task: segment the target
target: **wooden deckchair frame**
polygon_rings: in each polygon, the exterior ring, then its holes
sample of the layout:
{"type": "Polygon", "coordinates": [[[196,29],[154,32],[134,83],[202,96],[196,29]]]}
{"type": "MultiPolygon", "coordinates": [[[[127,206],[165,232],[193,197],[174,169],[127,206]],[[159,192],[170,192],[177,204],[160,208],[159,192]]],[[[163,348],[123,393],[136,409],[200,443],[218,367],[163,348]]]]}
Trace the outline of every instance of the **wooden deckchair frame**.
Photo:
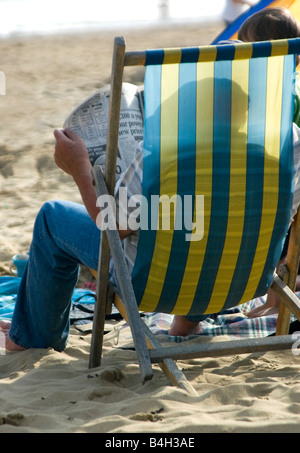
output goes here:
{"type": "MultiPolygon", "coordinates": [[[[150,330],[140,318],[129,275],[124,272],[126,268],[119,235],[117,230],[107,230],[102,232],[99,256],[99,263],[97,277],[97,298],[95,306],[89,368],[100,366],[101,362],[105,317],[110,311],[111,296],[109,297],[108,283],[109,263],[111,253],[114,259],[115,266],[119,267],[120,275],[123,274],[120,283],[123,298],[122,302],[116,296],[114,302],[122,315],[130,325],[143,381],[151,379],[152,375],[151,363],[159,363],[164,372],[168,375],[173,383],[179,385],[191,393],[196,394],[194,390],[183,374],[177,367],[173,359],[200,357],[211,357],[252,352],[258,352],[291,348],[295,340],[288,334],[291,311],[300,321],[300,302],[293,292],[295,288],[300,252],[300,216],[299,211],[292,225],[286,264],[280,269],[279,276],[275,275],[271,285],[272,289],[281,297],[280,313],[278,318],[276,336],[258,339],[251,339],[227,341],[210,344],[178,345],[173,347],[163,348],[150,330]]],[[[111,90],[108,129],[106,166],[104,176],[100,166],[95,166],[93,170],[94,179],[97,196],[104,194],[114,195],[116,161],[118,150],[118,137],[123,71],[125,66],[144,65],[146,56],[145,52],[125,52],[125,39],[117,36],[114,43],[111,82],[111,90]]]]}

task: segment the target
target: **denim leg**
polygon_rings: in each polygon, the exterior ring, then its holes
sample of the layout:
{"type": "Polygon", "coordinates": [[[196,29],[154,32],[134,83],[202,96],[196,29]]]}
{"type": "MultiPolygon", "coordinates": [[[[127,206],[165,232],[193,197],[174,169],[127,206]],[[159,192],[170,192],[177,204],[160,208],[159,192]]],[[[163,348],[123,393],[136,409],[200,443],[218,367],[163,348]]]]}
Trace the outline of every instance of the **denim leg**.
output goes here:
{"type": "Polygon", "coordinates": [[[10,331],[10,337],[17,344],[27,348],[44,348],[51,347],[61,352],[66,345],[69,332],[69,316],[72,294],[78,278],[78,272],[80,263],[97,270],[100,236],[100,231],[87,212],[84,206],[76,203],[60,201],[46,202],[37,216],[34,229],[28,264],[20,285],[10,331]]]}

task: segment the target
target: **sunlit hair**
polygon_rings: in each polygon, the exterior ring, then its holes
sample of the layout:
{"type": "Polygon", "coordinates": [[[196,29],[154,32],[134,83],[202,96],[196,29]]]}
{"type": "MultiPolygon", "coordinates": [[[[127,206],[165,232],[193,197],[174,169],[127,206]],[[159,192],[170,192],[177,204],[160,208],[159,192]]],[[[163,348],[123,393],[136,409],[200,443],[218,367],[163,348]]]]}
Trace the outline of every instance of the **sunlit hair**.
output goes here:
{"type": "MultiPolygon", "coordinates": [[[[272,8],[266,8],[250,16],[241,26],[238,33],[238,39],[244,42],[251,42],[271,40],[294,38],[300,37],[300,24],[294,16],[292,15],[288,9],[281,7],[276,7],[272,8]]],[[[299,64],[300,60],[299,56],[297,56],[297,64],[299,64]]]]}
{"type": "Polygon", "coordinates": [[[275,8],[266,8],[250,16],[242,25],[238,33],[238,39],[239,39],[245,42],[250,42],[281,39],[300,37],[300,24],[287,8],[279,7],[275,8]]]}

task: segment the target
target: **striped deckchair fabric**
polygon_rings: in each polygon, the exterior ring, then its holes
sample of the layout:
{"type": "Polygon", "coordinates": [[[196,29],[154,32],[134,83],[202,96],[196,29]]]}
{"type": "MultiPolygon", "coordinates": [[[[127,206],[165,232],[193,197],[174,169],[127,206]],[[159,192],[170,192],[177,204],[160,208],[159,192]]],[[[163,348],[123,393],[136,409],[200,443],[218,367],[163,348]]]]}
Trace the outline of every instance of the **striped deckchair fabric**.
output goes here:
{"type": "Polygon", "coordinates": [[[132,275],[133,286],[140,311],[163,312],[185,315],[216,313],[266,293],[281,254],[282,247],[289,226],[293,184],[293,143],[292,128],[294,101],[293,88],[293,76],[295,69],[295,49],[300,48],[300,39],[261,43],[146,51],[145,104],[145,123],[143,161],[143,200],[140,217],[148,221],[141,226],[136,260],[132,275]]]}
{"type": "Polygon", "coordinates": [[[97,196],[113,194],[116,168],[123,73],[124,66],[146,65],[142,196],[140,210],[139,240],[134,268],[130,276],[119,233],[115,227],[101,234],[96,297],[89,368],[98,367],[101,362],[105,317],[112,298],[108,289],[110,254],[114,262],[119,285],[119,297],[113,296],[114,304],[130,326],[143,382],[153,377],[152,363],[156,361],[172,382],[195,396],[196,392],[172,359],[228,355],[277,349],[291,349],[295,341],[293,335],[288,335],[291,311],[300,321],[300,304],[293,291],[297,277],[300,249],[300,216],[299,209],[291,228],[286,266],[282,269],[282,279],[274,272],[289,225],[293,193],[293,116],[294,104],[293,85],[295,66],[295,54],[300,53],[300,40],[262,43],[126,52],[124,37],[115,37],[113,54],[105,172],[96,164],[92,170],[97,196]],[[213,344],[189,342],[172,347],[164,347],[139,315],[139,311],[197,315],[218,312],[266,293],[269,285],[283,303],[281,307],[276,328],[276,337],[217,342],[213,344]]]}

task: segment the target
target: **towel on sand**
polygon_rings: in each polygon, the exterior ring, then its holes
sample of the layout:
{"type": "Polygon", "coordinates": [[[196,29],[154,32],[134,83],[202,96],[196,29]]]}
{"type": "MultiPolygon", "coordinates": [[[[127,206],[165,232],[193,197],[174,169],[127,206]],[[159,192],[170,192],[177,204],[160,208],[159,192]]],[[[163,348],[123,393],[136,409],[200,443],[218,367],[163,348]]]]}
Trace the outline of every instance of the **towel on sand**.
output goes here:
{"type": "MultiPolygon", "coordinates": [[[[71,324],[77,322],[77,323],[89,321],[93,320],[93,308],[95,301],[95,292],[87,289],[76,288],[73,293],[70,317],[71,324]]],[[[0,319],[11,319],[13,314],[15,304],[18,290],[20,284],[21,278],[8,276],[0,277],[0,319]]]]}
{"type": "MultiPolygon", "coordinates": [[[[238,337],[264,337],[273,334],[276,329],[277,314],[258,318],[247,318],[246,313],[256,307],[262,305],[265,301],[265,296],[250,301],[234,308],[215,315],[208,315],[201,322],[203,329],[202,335],[208,336],[227,335],[238,337]]],[[[73,294],[70,315],[70,320],[71,324],[78,325],[92,322],[95,299],[95,293],[88,289],[84,289],[76,288],[73,294]]],[[[12,317],[18,289],[20,282],[20,278],[16,277],[5,276],[0,278],[0,319],[11,319],[12,317]]],[[[162,335],[166,335],[173,319],[173,315],[158,313],[143,313],[143,319],[155,334],[162,335]]],[[[172,341],[178,342],[182,341],[182,337],[172,337],[172,341]]]]}

